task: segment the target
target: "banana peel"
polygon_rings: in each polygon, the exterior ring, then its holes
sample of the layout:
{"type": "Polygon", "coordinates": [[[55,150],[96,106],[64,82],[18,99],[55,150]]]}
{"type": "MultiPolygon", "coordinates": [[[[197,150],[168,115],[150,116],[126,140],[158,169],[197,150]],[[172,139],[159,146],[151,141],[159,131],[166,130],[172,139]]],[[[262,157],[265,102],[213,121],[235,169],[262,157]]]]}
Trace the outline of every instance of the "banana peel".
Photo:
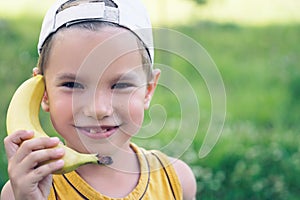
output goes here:
{"type": "MultiPolygon", "coordinates": [[[[44,77],[41,75],[35,75],[27,80],[21,84],[14,94],[12,98],[8,108],[6,121],[7,131],[8,135],[13,133],[19,130],[30,130],[34,131],[34,138],[39,137],[49,137],[42,128],[40,123],[39,116],[40,105],[44,94],[45,88],[44,77]]],[[[108,156],[99,156],[99,154],[86,154],[80,153],[60,143],[56,148],[65,148],[65,154],[62,159],[64,160],[64,167],[52,173],[55,174],[62,174],[70,172],[76,169],[80,166],[91,163],[102,165],[108,165],[112,164],[112,159],[108,156]]]]}

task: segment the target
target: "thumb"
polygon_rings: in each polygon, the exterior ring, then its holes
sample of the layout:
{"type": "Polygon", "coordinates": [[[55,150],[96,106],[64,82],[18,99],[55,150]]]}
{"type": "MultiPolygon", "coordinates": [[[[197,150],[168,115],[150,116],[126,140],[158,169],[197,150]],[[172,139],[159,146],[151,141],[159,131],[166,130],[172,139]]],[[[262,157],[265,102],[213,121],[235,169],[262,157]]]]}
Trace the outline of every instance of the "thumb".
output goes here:
{"type": "Polygon", "coordinates": [[[17,131],[11,134],[4,139],[4,144],[7,157],[9,159],[14,155],[20,146],[23,142],[24,141],[30,139],[34,136],[34,132],[33,131],[29,131],[22,130],[18,131],[17,131]]]}

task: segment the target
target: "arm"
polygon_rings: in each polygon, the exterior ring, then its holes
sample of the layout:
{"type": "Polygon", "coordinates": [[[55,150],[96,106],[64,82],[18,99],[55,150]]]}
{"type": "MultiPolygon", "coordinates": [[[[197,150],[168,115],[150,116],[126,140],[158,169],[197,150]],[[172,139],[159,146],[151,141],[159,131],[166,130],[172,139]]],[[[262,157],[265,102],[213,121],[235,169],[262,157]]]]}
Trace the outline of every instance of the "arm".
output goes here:
{"type": "Polygon", "coordinates": [[[64,155],[64,151],[56,151],[53,147],[57,146],[59,142],[58,138],[32,138],[34,134],[32,131],[18,131],[5,138],[4,143],[8,161],[8,172],[10,179],[3,188],[1,195],[1,200],[9,200],[13,199],[20,200],[38,200],[47,199],[50,191],[52,180],[52,172],[59,169],[64,165],[60,162],[50,162],[44,163],[42,162],[58,159],[64,155]]]}
{"type": "Polygon", "coordinates": [[[181,184],[183,191],[183,199],[186,200],[195,200],[196,198],[196,193],[197,187],[195,177],[190,167],[184,162],[178,159],[172,158],[171,159],[173,166],[177,174],[181,184]]]}
{"type": "Polygon", "coordinates": [[[1,193],[1,200],[12,200],[16,199],[14,197],[13,191],[11,186],[10,181],[6,181],[8,182],[3,186],[1,193]]]}

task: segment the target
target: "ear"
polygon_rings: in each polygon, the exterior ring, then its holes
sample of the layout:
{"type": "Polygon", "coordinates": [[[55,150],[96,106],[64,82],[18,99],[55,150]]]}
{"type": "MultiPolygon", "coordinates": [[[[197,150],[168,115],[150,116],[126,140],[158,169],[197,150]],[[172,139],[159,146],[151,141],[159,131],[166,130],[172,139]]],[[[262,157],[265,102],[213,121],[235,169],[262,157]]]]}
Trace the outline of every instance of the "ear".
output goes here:
{"type": "Polygon", "coordinates": [[[161,71],[158,69],[154,69],[153,72],[153,80],[148,83],[146,92],[144,102],[144,109],[148,109],[150,105],[151,100],[157,85],[161,71]]]}
{"type": "Polygon", "coordinates": [[[32,71],[32,75],[35,76],[39,74],[41,74],[41,73],[38,67],[34,67],[32,71]]]}
{"type": "Polygon", "coordinates": [[[49,100],[47,92],[45,90],[44,94],[41,104],[42,109],[46,112],[49,112],[50,110],[49,104],[49,100]]]}

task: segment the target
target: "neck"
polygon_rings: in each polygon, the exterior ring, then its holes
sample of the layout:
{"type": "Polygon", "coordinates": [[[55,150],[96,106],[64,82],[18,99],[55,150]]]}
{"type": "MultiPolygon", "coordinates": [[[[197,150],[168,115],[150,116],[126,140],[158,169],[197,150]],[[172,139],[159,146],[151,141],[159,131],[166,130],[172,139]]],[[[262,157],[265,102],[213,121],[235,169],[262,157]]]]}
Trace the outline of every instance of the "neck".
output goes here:
{"type": "Polygon", "coordinates": [[[113,197],[124,197],[128,194],[135,188],[138,183],[140,176],[140,167],[138,159],[136,153],[132,150],[129,145],[125,146],[112,156],[113,164],[106,166],[102,166],[91,164],[85,165],[77,169],[77,173],[92,187],[99,192],[105,195],[113,197]],[[116,191],[116,186],[117,184],[119,187],[116,191]]]}
{"type": "Polygon", "coordinates": [[[119,150],[112,155],[111,156],[113,163],[110,165],[104,166],[106,165],[99,165],[91,164],[85,165],[80,167],[76,170],[82,177],[87,176],[90,174],[94,176],[97,174],[102,175],[110,175],[122,173],[139,173],[140,171],[139,162],[136,154],[131,148],[129,142],[126,144],[122,146],[124,147],[119,147],[119,150]]]}

